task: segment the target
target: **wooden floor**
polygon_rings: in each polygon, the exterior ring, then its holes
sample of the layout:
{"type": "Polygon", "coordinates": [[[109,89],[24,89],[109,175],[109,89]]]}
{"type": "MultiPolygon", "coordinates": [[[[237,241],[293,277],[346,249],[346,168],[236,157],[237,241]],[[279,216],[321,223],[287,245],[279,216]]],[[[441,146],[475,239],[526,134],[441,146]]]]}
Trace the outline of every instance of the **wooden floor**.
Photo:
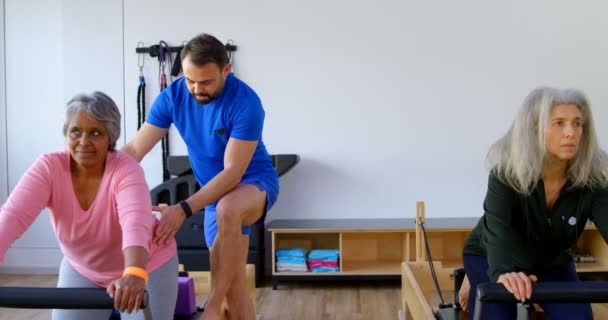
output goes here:
{"type": "MultiPolygon", "coordinates": [[[[279,290],[273,291],[269,283],[263,287],[257,289],[257,312],[263,320],[286,319],[326,320],[397,319],[397,314],[400,307],[400,285],[399,281],[387,282],[360,282],[314,282],[304,283],[290,282],[280,283],[279,290]]],[[[48,275],[0,275],[0,286],[24,286],[51,287],[55,286],[57,277],[48,275]]],[[[50,310],[0,309],[0,320],[45,320],[50,319],[50,310]]],[[[199,296],[196,301],[200,306],[205,301],[205,297],[199,296]]]]}

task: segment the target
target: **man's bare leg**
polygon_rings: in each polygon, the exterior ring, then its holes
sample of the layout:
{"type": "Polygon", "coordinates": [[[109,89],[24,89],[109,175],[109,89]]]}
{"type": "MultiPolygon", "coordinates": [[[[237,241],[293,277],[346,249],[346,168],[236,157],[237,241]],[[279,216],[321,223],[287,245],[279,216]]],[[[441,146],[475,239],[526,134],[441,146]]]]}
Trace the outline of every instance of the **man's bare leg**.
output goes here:
{"type": "MultiPolygon", "coordinates": [[[[245,278],[246,255],[248,244],[248,237],[243,235],[241,229],[242,225],[250,225],[256,222],[263,215],[266,199],[266,193],[255,186],[248,184],[238,186],[220,200],[216,208],[216,215],[218,231],[211,253],[211,289],[208,302],[202,317],[203,320],[218,320],[222,302],[227,295],[234,280],[238,279],[237,272],[245,278]]],[[[244,302],[242,291],[237,284],[235,293],[238,297],[234,299],[235,308],[244,302]]],[[[246,296],[246,285],[244,292],[246,296]]],[[[241,311],[235,310],[237,314],[241,311]]]]}
{"type": "Polygon", "coordinates": [[[246,274],[246,265],[249,239],[249,236],[243,234],[243,239],[244,243],[242,255],[242,260],[243,270],[237,270],[226,296],[226,300],[228,308],[227,318],[231,320],[235,319],[244,320],[255,320],[255,309],[248,292],[246,274]]]}

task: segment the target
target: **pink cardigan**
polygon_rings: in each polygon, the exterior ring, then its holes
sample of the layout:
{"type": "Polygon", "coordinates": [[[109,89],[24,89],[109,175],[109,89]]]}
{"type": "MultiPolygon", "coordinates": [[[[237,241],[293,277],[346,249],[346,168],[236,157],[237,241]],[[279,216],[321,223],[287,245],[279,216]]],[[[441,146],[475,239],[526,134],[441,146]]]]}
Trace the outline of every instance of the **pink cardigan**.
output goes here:
{"type": "Polygon", "coordinates": [[[126,154],[119,151],[108,153],[104,174],[95,199],[88,210],[82,210],[73,189],[70,168],[70,153],[66,150],[42,155],[23,176],[4,205],[0,209],[0,264],[11,244],[25,232],[44,208],[49,208],[52,225],[61,247],[62,251],[73,267],[86,278],[105,287],[112,281],[121,277],[124,266],[123,249],[132,246],[140,246],[148,250],[149,256],[147,271],[152,272],[176,255],[176,245],[173,239],[168,245],[160,247],[151,242],[153,233],[159,222],[151,213],[151,199],[143,171],[137,162],[126,154]]]}

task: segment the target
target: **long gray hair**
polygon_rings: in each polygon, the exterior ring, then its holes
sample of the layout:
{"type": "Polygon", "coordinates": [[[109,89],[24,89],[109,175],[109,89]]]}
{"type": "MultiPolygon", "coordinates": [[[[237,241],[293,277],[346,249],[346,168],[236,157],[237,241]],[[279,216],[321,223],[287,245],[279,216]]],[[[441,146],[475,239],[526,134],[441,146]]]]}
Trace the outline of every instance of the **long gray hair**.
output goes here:
{"type": "Polygon", "coordinates": [[[72,118],[80,111],[85,111],[94,118],[104,124],[105,128],[108,133],[110,142],[109,145],[109,151],[114,151],[116,146],[116,142],[120,134],[121,126],[121,116],[118,108],[114,101],[108,96],[101,92],[96,91],[90,94],[78,94],[69,101],[66,107],[65,115],[65,119],[63,127],[63,133],[66,137],[69,124],[72,118]]]}
{"type": "Polygon", "coordinates": [[[490,149],[487,156],[488,165],[498,177],[502,181],[520,193],[529,194],[536,186],[542,175],[543,168],[547,159],[545,131],[549,121],[550,113],[556,105],[571,104],[578,106],[582,116],[583,130],[579,148],[574,158],[569,161],[567,175],[573,187],[603,188],[608,186],[608,156],[598,145],[592,114],[587,98],[581,91],[574,89],[561,89],[549,87],[540,87],[535,89],[526,97],[521,108],[507,133],[494,144],[490,149]]]}

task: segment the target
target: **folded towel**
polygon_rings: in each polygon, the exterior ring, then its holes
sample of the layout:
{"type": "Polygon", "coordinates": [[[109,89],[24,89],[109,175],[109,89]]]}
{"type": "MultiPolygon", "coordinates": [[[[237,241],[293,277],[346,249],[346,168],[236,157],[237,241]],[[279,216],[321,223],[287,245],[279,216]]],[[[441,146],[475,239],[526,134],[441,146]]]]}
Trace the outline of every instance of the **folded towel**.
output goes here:
{"type": "Polygon", "coordinates": [[[309,260],[307,264],[310,269],[317,267],[326,267],[335,268],[339,267],[339,263],[336,261],[313,260],[309,260]]]}
{"type": "Polygon", "coordinates": [[[309,270],[308,269],[306,265],[300,264],[278,263],[276,265],[277,271],[281,272],[286,271],[307,272],[309,270]]]}
{"type": "Polygon", "coordinates": [[[278,257],[306,257],[306,250],[302,248],[278,248],[280,249],[276,250],[275,255],[278,257]]]}
{"type": "Polygon", "coordinates": [[[284,263],[299,264],[306,265],[306,261],[305,258],[302,257],[298,258],[288,257],[277,257],[277,262],[284,263]]]}
{"type": "Polygon", "coordinates": [[[311,250],[308,255],[308,259],[311,260],[326,260],[335,261],[338,259],[339,255],[339,250],[335,249],[314,249],[316,250],[311,250]]]}
{"type": "Polygon", "coordinates": [[[317,267],[309,269],[311,270],[309,271],[313,272],[338,272],[339,270],[339,268],[321,267],[317,267]]]}

